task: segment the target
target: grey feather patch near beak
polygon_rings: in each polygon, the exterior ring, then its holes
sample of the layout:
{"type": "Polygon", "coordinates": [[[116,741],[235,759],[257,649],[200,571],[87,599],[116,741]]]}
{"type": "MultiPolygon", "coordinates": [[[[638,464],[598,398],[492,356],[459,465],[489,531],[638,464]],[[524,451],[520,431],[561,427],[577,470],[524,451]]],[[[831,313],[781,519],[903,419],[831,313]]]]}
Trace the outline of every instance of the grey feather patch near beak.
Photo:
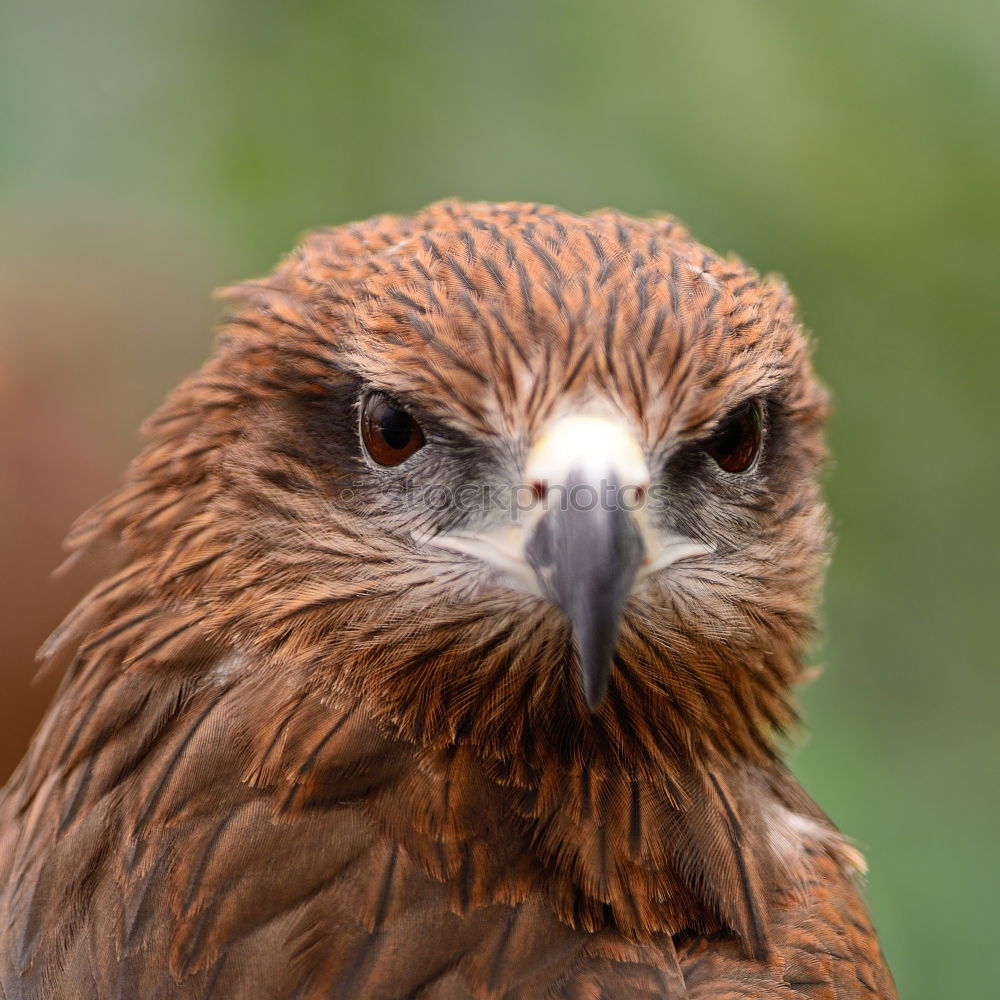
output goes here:
{"type": "Polygon", "coordinates": [[[535,573],[543,594],[565,613],[571,625],[586,703],[593,713],[600,707],[607,689],[623,612],[645,552],[642,536],[632,516],[617,503],[621,494],[614,477],[596,486],[575,470],[571,470],[563,493],[537,523],[525,547],[525,557],[535,573]]]}

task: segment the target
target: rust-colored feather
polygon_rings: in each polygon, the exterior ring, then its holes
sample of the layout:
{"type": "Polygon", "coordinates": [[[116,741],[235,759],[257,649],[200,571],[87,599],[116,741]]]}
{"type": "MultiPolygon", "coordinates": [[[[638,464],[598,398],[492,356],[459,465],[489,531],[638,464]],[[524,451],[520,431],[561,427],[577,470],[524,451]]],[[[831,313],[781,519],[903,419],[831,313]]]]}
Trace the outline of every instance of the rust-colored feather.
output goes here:
{"type": "Polygon", "coordinates": [[[585,218],[538,205],[444,203],[409,218],[389,216],[314,233],[266,279],[226,290],[240,303],[212,358],[174,392],[145,428],[150,440],[119,491],[80,522],[70,540],[77,552],[113,551],[109,572],[47,644],[44,657],[69,666],[58,697],[0,803],[0,996],[7,998],[346,998],[456,1000],[796,997],[836,1000],[895,996],[855,879],[861,860],[779,762],[773,738],[795,722],[790,689],[799,678],[828,537],[816,481],[826,403],[785,288],[699,246],[676,221],[600,212],[585,218]],[[518,478],[545,428],[574,407],[614,414],[630,427],[668,503],[669,530],[701,543],[698,556],[644,579],[626,603],[606,697],[591,712],[580,686],[569,620],[548,601],[432,541],[497,524],[485,487],[540,489],[518,478]],[[366,459],[357,432],[365,392],[377,391],[420,414],[429,443],[412,475],[452,491],[438,508],[366,459]],[[766,438],[760,468],[735,482],[705,469],[700,445],[745,400],[765,401],[766,438]],[[478,507],[454,499],[472,485],[478,507]]]}

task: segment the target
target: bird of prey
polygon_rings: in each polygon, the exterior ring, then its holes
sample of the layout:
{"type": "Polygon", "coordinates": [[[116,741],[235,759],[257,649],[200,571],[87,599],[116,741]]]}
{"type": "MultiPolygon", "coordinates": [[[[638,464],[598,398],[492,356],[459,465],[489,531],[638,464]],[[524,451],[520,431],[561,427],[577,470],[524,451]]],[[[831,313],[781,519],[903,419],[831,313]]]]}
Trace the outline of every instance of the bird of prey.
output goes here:
{"type": "Polygon", "coordinates": [[[78,524],[70,544],[108,570],[42,651],[66,679],[0,803],[0,996],[5,1000],[368,998],[375,1000],[889,999],[896,995],[857,883],[863,860],[785,769],[777,742],[796,720],[790,690],[800,678],[829,531],[817,484],[826,406],[790,296],[780,282],[706,250],[671,218],[639,220],[607,210],[583,217],[542,205],[446,202],[411,217],[386,216],[312,233],[268,278],[226,290],[237,304],[211,359],[176,389],[146,427],[150,442],[117,492],[78,524]]]}

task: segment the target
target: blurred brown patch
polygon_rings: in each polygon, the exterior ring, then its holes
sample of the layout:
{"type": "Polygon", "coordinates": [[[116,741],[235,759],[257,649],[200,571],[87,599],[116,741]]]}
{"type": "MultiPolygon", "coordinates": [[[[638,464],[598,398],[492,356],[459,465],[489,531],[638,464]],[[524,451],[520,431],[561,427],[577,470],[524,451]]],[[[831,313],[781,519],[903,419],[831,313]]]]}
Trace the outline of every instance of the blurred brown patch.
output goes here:
{"type": "Polygon", "coordinates": [[[183,374],[197,366],[208,351],[216,309],[210,297],[215,277],[206,263],[212,240],[165,221],[150,210],[124,212],[95,204],[85,210],[51,205],[16,215],[0,213],[0,571],[0,683],[0,784],[21,758],[59,680],[64,665],[36,681],[35,651],[99,576],[101,568],[86,562],[62,578],[51,574],[66,558],[61,544],[74,520],[116,485],[137,445],[135,428],[183,374]]]}
{"type": "Polygon", "coordinates": [[[37,669],[34,652],[88,585],[86,569],[54,580],[50,573],[63,559],[60,542],[72,520],[111,486],[117,474],[117,460],[96,428],[88,425],[72,402],[71,386],[47,369],[42,358],[21,358],[16,366],[5,365],[5,384],[0,387],[0,467],[5,471],[0,485],[0,566],[0,605],[5,623],[0,658],[4,696],[0,701],[0,778],[4,781],[19,759],[60,678],[49,675],[32,684],[37,669]]]}

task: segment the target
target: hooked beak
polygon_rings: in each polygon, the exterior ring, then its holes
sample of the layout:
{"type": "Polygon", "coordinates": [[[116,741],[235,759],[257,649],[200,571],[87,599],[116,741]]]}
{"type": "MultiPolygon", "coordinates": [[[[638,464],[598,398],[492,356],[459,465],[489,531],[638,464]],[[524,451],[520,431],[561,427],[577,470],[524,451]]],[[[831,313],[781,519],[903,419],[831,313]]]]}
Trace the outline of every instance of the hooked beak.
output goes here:
{"type": "MultiPolygon", "coordinates": [[[[548,510],[536,524],[524,546],[525,556],[536,576],[543,594],[564,612],[570,622],[586,702],[592,713],[600,707],[607,689],[623,611],[646,551],[642,536],[632,516],[618,504],[577,505],[569,501],[548,510]]],[[[566,497],[592,495],[593,485],[578,467],[568,474],[566,497]]],[[[613,474],[604,484],[608,495],[617,496],[622,488],[613,474]]]]}
{"type": "Polygon", "coordinates": [[[429,539],[434,545],[476,557],[500,570],[516,586],[540,594],[563,611],[570,624],[585,702],[592,713],[599,709],[607,690],[624,609],[637,580],[657,572],[679,560],[710,551],[705,545],[668,531],[651,529],[646,520],[649,472],[638,440],[618,421],[591,415],[570,415],[558,421],[533,445],[522,473],[538,502],[517,512],[505,525],[486,531],[462,531],[429,539]]]}

